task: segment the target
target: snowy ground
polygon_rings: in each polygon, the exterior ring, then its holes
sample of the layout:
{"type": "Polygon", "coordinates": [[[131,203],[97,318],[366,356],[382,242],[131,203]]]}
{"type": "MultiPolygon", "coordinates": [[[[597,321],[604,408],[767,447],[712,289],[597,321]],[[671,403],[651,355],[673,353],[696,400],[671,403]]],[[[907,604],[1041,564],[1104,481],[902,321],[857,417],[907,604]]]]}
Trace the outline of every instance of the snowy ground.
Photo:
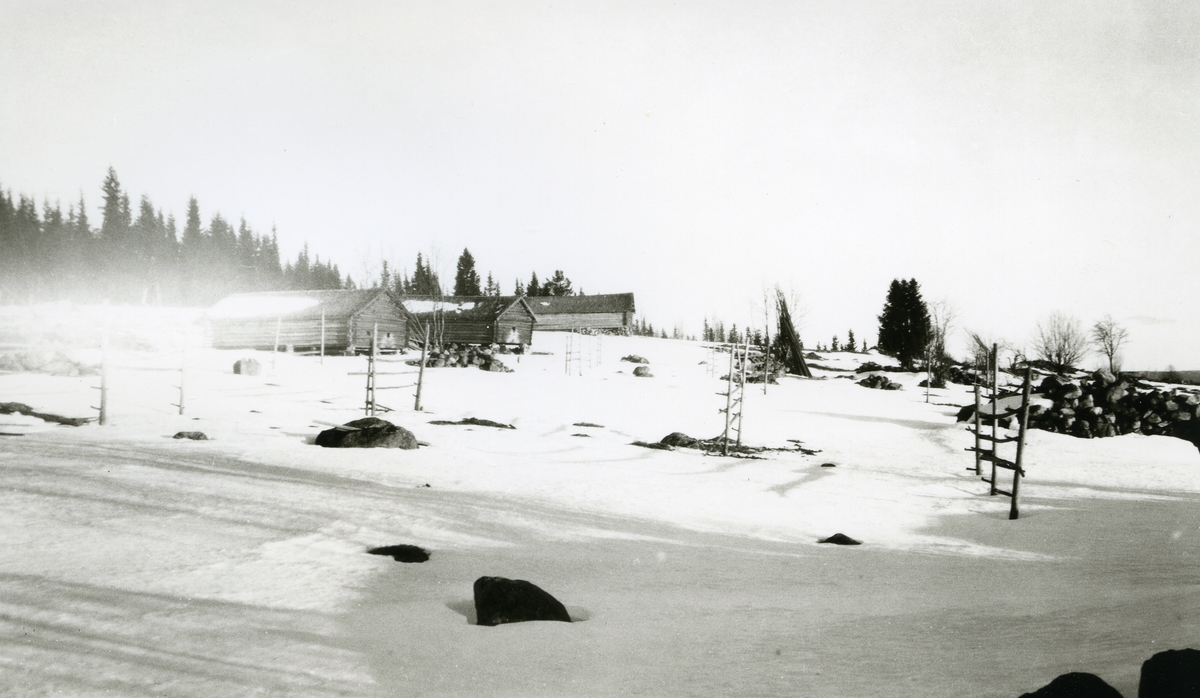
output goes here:
{"type": "MultiPolygon", "coordinates": [[[[609,695],[1016,696],[1070,670],[1097,673],[1131,698],[1142,661],[1161,649],[1196,646],[1200,633],[1200,454],[1184,440],[1136,436],[1089,441],[1034,431],[1029,440],[1020,521],[1007,521],[1008,504],[968,470],[970,436],[952,417],[969,398],[962,388],[934,391],[928,403],[915,375],[888,374],[907,385],[897,392],[867,390],[833,372],[746,390],[745,442],[788,449],[798,439],[817,456],[778,450],[757,461],[629,446],[677,431],[704,438],[721,432],[725,358],[692,343],[641,338],[582,339],[583,360],[566,375],[563,334],[535,334],[535,354],[509,360],[513,374],[438,368],[427,372],[422,412],[413,412],[411,389],[380,391],[395,420],[430,445],[417,451],[331,451],[310,445],[322,422],[342,422],[362,415],[364,358],[257,355],[265,371],[258,377],[232,375],[232,363],[254,353],[201,350],[202,334],[161,318],[152,337],[114,349],[111,364],[168,371],[113,370],[109,427],[51,427],[27,418],[0,415],[0,447],[0,691],[7,695],[347,695],[609,695]],[[580,622],[473,626],[471,583],[484,574],[527,579],[556,595],[580,622]],[[369,546],[421,544],[434,554],[422,565],[364,554],[369,546]],[[473,416],[513,424],[514,430],[428,424],[473,416]],[[632,352],[650,359],[654,378],[636,378],[621,357],[632,352]],[[176,412],[178,365],[187,361],[185,415],[176,412]],[[837,531],[864,541],[858,548],[816,544],[837,531]],[[211,442],[176,441],[167,437],[182,429],[205,431],[211,442]]],[[[70,416],[94,415],[98,378],[0,374],[0,399],[70,416]]],[[[862,355],[829,354],[821,365],[857,367],[862,355]]],[[[382,386],[412,382],[402,374],[379,379],[382,386]]]]}

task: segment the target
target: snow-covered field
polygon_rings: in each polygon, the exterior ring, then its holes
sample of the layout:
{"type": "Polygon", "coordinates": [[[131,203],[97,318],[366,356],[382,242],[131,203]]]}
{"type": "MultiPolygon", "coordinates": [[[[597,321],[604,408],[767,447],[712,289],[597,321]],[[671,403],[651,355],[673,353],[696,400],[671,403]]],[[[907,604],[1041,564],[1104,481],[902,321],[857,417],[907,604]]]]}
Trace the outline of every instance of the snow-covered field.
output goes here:
{"type": "MultiPolygon", "coordinates": [[[[167,371],[112,370],[109,426],[53,427],[29,418],[0,414],[0,447],[0,688],[4,695],[570,696],[574,695],[1017,696],[1069,671],[1091,671],[1133,697],[1141,662],[1158,650],[1200,645],[1200,453],[1181,439],[1133,436],[1088,441],[1036,431],[1030,433],[1020,521],[1008,521],[1008,499],[992,496],[971,470],[970,436],[952,415],[971,398],[962,387],[933,391],[928,404],[914,374],[888,374],[907,386],[897,392],[867,390],[831,372],[746,389],[745,443],[791,450],[796,439],[817,455],[782,449],[755,460],[636,448],[674,431],[711,438],[723,427],[725,354],[713,376],[710,352],[696,343],[642,338],[583,338],[584,360],[566,375],[563,334],[537,333],[532,355],[506,358],[513,374],[446,368],[427,371],[422,412],[414,412],[411,388],[379,392],[391,418],[429,444],[417,451],[320,449],[310,443],[322,425],[362,417],[365,359],[206,351],[195,331],[184,359],[182,327],[163,317],[143,343],[126,343],[111,354],[111,364],[167,371]],[[528,579],[561,599],[579,622],[473,626],[472,583],[482,574],[528,579]],[[424,565],[365,554],[368,547],[415,543],[433,552],[424,565]],[[511,424],[515,430],[428,424],[474,416],[511,424]],[[264,365],[260,376],[233,375],[233,361],[254,354],[264,365]],[[648,357],[654,378],[635,378],[622,355],[648,357]],[[865,542],[856,548],[816,544],[838,531],[865,542]],[[185,415],[175,409],[180,362],[187,364],[185,415]],[[178,430],[203,430],[210,442],[170,440],[178,430]]],[[[0,399],[70,416],[95,415],[97,377],[0,374],[0,399]]],[[[871,356],[829,353],[821,365],[852,367],[871,356]]],[[[410,383],[412,375],[380,377],[380,386],[410,383]]]]}

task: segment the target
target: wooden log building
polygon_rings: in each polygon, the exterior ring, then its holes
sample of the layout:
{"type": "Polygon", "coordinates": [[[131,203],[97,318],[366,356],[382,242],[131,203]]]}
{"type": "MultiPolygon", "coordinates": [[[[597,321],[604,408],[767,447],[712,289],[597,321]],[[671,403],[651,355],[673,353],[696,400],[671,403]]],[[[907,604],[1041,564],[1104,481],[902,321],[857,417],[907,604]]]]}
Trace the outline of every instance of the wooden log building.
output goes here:
{"type": "Polygon", "coordinates": [[[315,351],[321,348],[323,335],[325,353],[349,353],[370,351],[373,330],[377,325],[380,350],[401,350],[408,345],[411,316],[396,297],[384,289],[324,290],[245,293],[232,295],[218,302],[208,313],[214,349],[253,349],[272,350],[276,345],[304,351],[315,351]]]}
{"type": "Polygon", "coordinates": [[[635,309],[634,293],[581,296],[543,296],[528,298],[529,302],[538,319],[537,331],[599,330],[626,331],[633,325],[635,309]]]}
{"type": "Polygon", "coordinates": [[[424,326],[430,326],[435,344],[439,338],[442,344],[476,344],[527,345],[531,343],[533,329],[538,319],[525,296],[489,296],[467,297],[458,296],[438,299],[423,297],[404,297],[400,301],[412,316],[415,326],[409,332],[414,337],[423,336],[424,326]]]}

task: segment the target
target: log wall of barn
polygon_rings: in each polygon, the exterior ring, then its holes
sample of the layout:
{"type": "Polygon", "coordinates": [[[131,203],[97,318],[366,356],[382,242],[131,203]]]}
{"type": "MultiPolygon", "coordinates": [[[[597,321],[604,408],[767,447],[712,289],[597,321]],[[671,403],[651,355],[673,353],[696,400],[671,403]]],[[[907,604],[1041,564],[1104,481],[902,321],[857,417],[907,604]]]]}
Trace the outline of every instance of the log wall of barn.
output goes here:
{"type": "MultiPolygon", "coordinates": [[[[213,347],[219,349],[271,349],[275,347],[277,323],[279,347],[290,345],[296,347],[319,347],[321,343],[321,319],[305,319],[247,318],[234,320],[228,319],[212,321],[213,347]]],[[[325,345],[327,349],[341,349],[347,347],[347,322],[343,320],[325,318],[325,345]]]]}
{"type": "Polygon", "coordinates": [[[518,344],[527,345],[532,343],[532,334],[534,322],[525,309],[518,303],[508,309],[497,318],[493,341],[502,344],[518,344]]]}
{"type": "Polygon", "coordinates": [[[353,343],[356,347],[366,349],[370,347],[373,332],[377,322],[379,349],[395,349],[404,348],[407,344],[407,318],[402,310],[398,309],[387,297],[380,295],[355,316],[353,326],[354,335],[353,343]]]}
{"type": "Polygon", "coordinates": [[[493,324],[486,320],[471,318],[456,318],[448,314],[445,318],[442,339],[445,344],[491,344],[494,340],[493,324]]]}
{"type": "Polygon", "coordinates": [[[626,313],[614,312],[612,313],[568,313],[549,315],[539,315],[536,327],[537,331],[552,331],[571,330],[580,328],[587,329],[618,329],[626,326],[626,313]]]}

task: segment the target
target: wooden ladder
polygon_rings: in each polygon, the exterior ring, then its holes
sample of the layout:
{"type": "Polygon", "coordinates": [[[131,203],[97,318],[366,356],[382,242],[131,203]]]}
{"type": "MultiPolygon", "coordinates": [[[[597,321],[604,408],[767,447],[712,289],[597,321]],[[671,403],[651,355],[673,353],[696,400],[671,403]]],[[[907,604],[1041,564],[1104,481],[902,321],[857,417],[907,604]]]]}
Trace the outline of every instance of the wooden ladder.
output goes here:
{"type": "Polygon", "coordinates": [[[975,387],[975,404],[974,423],[967,428],[974,433],[975,445],[964,450],[974,452],[975,459],[974,472],[990,485],[989,496],[1001,495],[1008,496],[1011,501],[1009,520],[1019,519],[1019,494],[1020,480],[1025,474],[1023,467],[1024,448],[1029,418],[1032,373],[1032,369],[1027,366],[1021,392],[1002,392],[997,388],[994,346],[989,360],[991,372],[989,384],[985,386],[988,391],[989,415],[991,419],[990,433],[985,433],[981,412],[984,401],[979,383],[975,387]],[[998,436],[998,420],[1016,416],[1018,423],[1016,436],[998,436]],[[1009,470],[1014,473],[1010,492],[998,488],[997,474],[999,469],[1009,470]],[[1000,411],[997,406],[1000,399],[1018,394],[1022,395],[1020,406],[1011,410],[1000,411]],[[1016,443],[1015,456],[1011,459],[1002,458],[998,452],[998,445],[1016,443]],[[991,477],[983,477],[982,465],[985,461],[991,464],[991,477]]]}
{"type": "Polygon", "coordinates": [[[725,414],[725,425],[722,438],[722,455],[727,456],[731,432],[736,433],[736,446],[740,447],[742,439],[742,424],[745,390],[747,364],[749,356],[749,346],[747,341],[746,345],[732,344],[728,345],[730,353],[729,372],[726,378],[727,382],[726,392],[717,394],[727,399],[725,408],[718,410],[725,414]]]}

